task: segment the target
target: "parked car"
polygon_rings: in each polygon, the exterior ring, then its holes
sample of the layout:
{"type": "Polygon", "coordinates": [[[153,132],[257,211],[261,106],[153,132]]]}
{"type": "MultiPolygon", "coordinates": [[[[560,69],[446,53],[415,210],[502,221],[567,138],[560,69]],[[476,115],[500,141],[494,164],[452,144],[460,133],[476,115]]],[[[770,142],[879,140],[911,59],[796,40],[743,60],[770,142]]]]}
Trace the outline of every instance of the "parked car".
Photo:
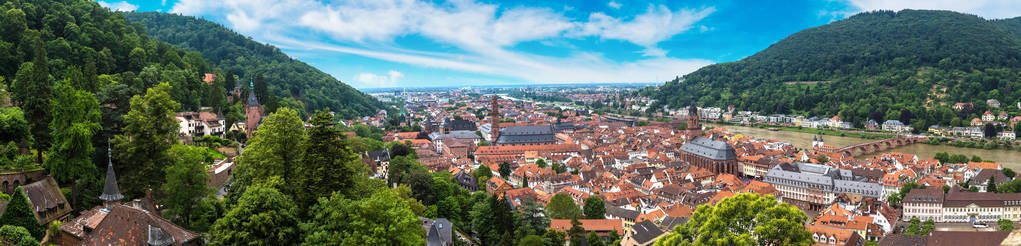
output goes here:
{"type": "Polygon", "coordinates": [[[978,222],[980,223],[975,223],[973,224],[973,228],[988,228],[988,225],[985,223],[984,223],[978,222]]]}

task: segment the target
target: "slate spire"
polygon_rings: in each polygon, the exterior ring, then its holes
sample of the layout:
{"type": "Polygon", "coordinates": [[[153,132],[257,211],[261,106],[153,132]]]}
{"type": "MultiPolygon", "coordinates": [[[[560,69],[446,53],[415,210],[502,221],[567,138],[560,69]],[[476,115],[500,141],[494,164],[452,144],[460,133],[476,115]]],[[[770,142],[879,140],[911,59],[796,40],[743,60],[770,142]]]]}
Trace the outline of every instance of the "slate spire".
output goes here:
{"type": "Polygon", "coordinates": [[[103,194],[99,198],[104,201],[104,205],[107,205],[107,203],[118,202],[123,199],[123,195],[120,193],[113,166],[112,165],[112,153],[108,139],[108,166],[106,174],[105,182],[103,190],[103,194]]]}

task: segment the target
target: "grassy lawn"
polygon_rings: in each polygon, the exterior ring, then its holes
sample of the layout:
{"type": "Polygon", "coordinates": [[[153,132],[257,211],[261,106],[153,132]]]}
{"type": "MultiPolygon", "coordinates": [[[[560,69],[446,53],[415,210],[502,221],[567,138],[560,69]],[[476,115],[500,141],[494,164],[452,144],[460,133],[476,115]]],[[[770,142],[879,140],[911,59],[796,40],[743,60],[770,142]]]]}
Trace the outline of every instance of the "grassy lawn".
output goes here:
{"type": "Polygon", "coordinates": [[[204,147],[202,148],[207,151],[207,155],[211,156],[216,159],[225,159],[228,157],[227,156],[212,148],[204,147]]]}

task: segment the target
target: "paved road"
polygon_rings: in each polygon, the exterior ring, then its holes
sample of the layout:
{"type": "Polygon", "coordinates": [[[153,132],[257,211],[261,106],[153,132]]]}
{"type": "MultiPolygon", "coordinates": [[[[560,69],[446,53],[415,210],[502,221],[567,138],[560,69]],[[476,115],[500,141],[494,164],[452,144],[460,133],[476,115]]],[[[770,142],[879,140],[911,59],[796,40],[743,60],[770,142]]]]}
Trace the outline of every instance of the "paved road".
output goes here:
{"type": "Polygon", "coordinates": [[[997,223],[986,223],[990,226],[986,228],[973,228],[970,223],[937,223],[935,226],[937,231],[996,231],[999,229],[997,223]]]}

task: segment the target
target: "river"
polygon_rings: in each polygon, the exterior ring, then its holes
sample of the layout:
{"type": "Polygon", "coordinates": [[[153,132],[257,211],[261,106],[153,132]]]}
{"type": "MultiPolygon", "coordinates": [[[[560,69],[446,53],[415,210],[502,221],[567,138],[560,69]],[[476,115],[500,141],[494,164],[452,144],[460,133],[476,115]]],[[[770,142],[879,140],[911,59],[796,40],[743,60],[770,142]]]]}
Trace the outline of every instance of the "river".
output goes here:
{"type": "MultiPolygon", "coordinates": [[[[977,155],[985,159],[1000,162],[1003,166],[1016,170],[1021,170],[1021,151],[999,149],[993,150],[966,148],[943,145],[931,145],[919,143],[899,147],[882,152],[861,156],[858,158],[865,158],[879,155],[888,152],[897,152],[917,155],[921,159],[933,158],[937,152],[947,152],[951,154],[963,154],[968,156],[977,155]]],[[[728,129],[733,133],[740,133],[746,136],[762,139],[773,139],[791,143],[797,148],[810,149],[812,140],[814,134],[790,131],[770,131],[765,129],[750,127],[726,125],[707,124],[708,127],[722,127],[728,129]]],[[[867,142],[874,141],[874,140],[851,137],[829,136],[823,136],[825,144],[841,147],[867,142]]]]}

